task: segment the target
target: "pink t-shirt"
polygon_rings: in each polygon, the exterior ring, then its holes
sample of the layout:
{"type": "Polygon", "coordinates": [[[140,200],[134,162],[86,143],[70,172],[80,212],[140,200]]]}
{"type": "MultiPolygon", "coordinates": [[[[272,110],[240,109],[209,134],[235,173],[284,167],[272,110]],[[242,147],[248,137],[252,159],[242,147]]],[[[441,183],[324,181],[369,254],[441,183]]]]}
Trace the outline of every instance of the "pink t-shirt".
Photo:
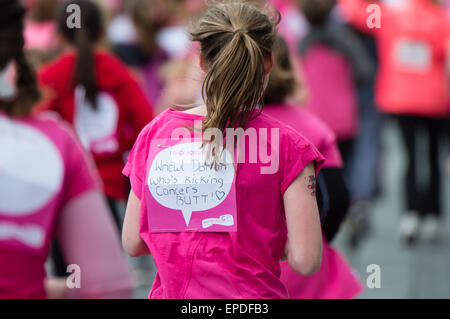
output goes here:
{"type": "MultiPolygon", "coordinates": [[[[362,0],[339,0],[340,6],[345,17],[354,25],[364,32],[373,34],[377,41],[377,45],[379,65],[375,90],[377,106],[384,112],[392,114],[421,116],[426,117],[441,118],[449,116],[448,101],[450,97],[447,85],[448,81],[445,70],[447,48],[450,42],[450,21],[443,6],[428,0],[415,0],[386,3],[377,1],[373,3],[362,0]],[[373,11],[368,12],[368,6],[376,3],[380,26],[368,24],[368,22],[374,15],[373,11]]],[[[372,23],[378,20],[374,19],[372,23]]]]}
{"type": "MultiPolygon", "coordinates": [[[[203,120],[202,116],[189,114],[169,109],[158,116],[141,132],[129,157],[124,174],[130,178],[133,191],[141,200],[140,235],[149,248],[158,270],[149,298],[288,298],[288,293],[280,278],[280,262],[287,239],[287,228],[283,205],[283,194],[308,163],[315,162],[316,170],[320,169],[323,158],[316,148],[293,129],[284,125],[263,113],[249,122],[248,128],[253,128],[259,132],[267,130],[267,140],[271,141],[271,128],[279,128],[279,147],[269,143],[268,149],[278,154],[279,163],[278,170],[272,174],[261,174],[261,168],[265,165],[259,160],[254,164],[248,162],[240,164],[236,175],[237,232],[188,232],[154,233],[149,232],[148,213],[145,196],[149,196],[147,190],[148,168],[153,163],[148,163],[149,148],[153,139],[170,138],[174,129],[193,126],[196,120],[203,120]]],[[[246,155],[250,144],[246,143],[246,155]]],[[[179,218],[184,218],[178,213],[179,218]]]]}
{"type": "MultiPolygon", "coordinates": [[[[286,286],[289,292],[290,298],[300,299],[337,298],[352,298],[362,291],[362,287],[357,278],[353,273],[352,268],[340,254],[327,243],[325,239],[323,240],[322,261],[321,267],[313,276],[307,277],[295,273],[286,261],[281,264],[282,275],[281,279],[286,286]]],[[[343,162],[339,151],[337,147],[335,134],[319,119],[306,109],[299,107],[284,105],[269,105],[264,107],[264,113],[268,114],[291,126],[311,141],[326,159],[324,167],[342,167],[343,162]]]]}
{"type": "Polygon", "coordinates": [[[25,37],[25,48],[29,50],[35,49],[40,50],[45,52],[56,48],[58,41],[56,35],[56,25],[54,21],[40,22],[36,22],[31,20],[27,20],[25,24],[24,39],[25,37]]]}
{"type": "Polygon", "coordinates": [[[327,124],[335,133],[339,141],[354,138],[357,133],[359,123],[358,114],[358,109],[357,92],[350,63],[346,58],[337,52],[321,44],[316,44],[310,48],[302,59],[302,63],[305,80],[309,90],[309,100],[307,104],[307,108],[327,124]]]}
{"type": "Polygon", "coordinates": [[[270,0],[271,5],[278,9],[282,17],[281,21],[277,27],[279,33],[286,41],[290,49],[292,54],[297,54],[298,50],[298,43],[304,36],[308,30],[309,27],[307,22],[303,15],[299,9],[298,5],[292,0],[270,0]]]}
{"type": "Polygon", "coordinates": [[[91,164],[86,160],[83,150],[70,131],[50,115],[14,120],[0,113],[0,194],[0,298],[45,298],[43,283],[46,273],[44,267],[59,211],[69,202],[84,192],[98,188],[98,180],[91,164]]]}
{"type": "Polygon", "coordinates": [[[323,239],[322,261],[320,269],[312,276],[306,277],[296,273],[290,268],[288,262],[281,262],[281,268],[282,272],[281,279],[286,286],[289,292],[290,298],[295,299],[348,299],[356,297],[363,289],[362,285],[349,264],[344,258],[323,239]]]}
{"type": "Polygon", "coordinates": [[[325,160],[324,167],[329,168],[338,168],[343,166],[343,162],[337,144],[336,136],[326,124],[316,116],[305,108],[289,105],[265,105],[263,112],[291,126],[310,141],[319,151],[324,156],[325,160]]]}

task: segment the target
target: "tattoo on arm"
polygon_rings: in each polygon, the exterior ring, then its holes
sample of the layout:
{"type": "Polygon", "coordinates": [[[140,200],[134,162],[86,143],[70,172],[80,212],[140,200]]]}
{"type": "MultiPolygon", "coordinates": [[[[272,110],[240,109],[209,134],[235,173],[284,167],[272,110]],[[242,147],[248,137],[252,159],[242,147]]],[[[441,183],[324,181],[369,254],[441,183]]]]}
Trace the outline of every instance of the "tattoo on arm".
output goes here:
{"type": "Polygon", "coordinates": [[[313,175],[306,177],[307,183],[308,181],[308,185],[307,187],[310,192],[311,196],[315,197],[316,195],[316,180],[314,175],[313,175]]]}

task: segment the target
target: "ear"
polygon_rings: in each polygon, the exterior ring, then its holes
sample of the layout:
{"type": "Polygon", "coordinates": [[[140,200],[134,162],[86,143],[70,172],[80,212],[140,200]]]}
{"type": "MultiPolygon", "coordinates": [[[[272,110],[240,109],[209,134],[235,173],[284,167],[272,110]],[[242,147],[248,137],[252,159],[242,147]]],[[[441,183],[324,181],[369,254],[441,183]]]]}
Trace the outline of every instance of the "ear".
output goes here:
{"type": "Polygon", "coordinates": [[[264,75],[268,75],[271,71],[273,67],[273,55],[271,52],[270,56],[265,59],[264,63],[265,73],[264,75]]]}
{"type": "Polygon", "coordinates": [[[208,72],[208,69],[207,64],[202,54],[200,54],[199,61],[200,68],[206,73],[208,72]]]}

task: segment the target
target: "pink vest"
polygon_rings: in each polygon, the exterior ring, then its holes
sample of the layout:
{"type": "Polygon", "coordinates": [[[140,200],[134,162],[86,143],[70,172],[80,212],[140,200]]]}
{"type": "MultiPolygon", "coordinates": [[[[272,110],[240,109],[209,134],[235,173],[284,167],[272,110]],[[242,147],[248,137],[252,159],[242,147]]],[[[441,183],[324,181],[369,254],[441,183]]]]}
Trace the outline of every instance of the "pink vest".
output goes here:
{"type": "Polygon", "coordinates": [[[346,260],[340,255],[338,251],[333,248],[323,238],[323,244],[322,261],[320,269],[314,274],[308,277],[303,276],[296,273],[290,268],[288,262],[283,262],[281,266],[282,272],[281,279],[286,286],[292,299],[348,299],[356,297],[363,289],[362,285],[346,260]]]}
{"type": "Polygon", "coordinates": [[[323,45],[315,45],[309,49],[303,59],[303,67],[310,98],[307,107],[321,119],[334,131],[337,136],[338,140],[343,140],[353,138],[356,134],[358,127],[358,108],[357,93],[354,82],[350,63],[342,55],[323,45]]]}
{"type": "MultiPolygon", "coordinates": [[[[160,233],[150,232],[149,216],[152,212],[147,208],[148,184],[148,175],[149,167],[152,163],[148,158],[151,141],[157,139],[170,138],[174,129],[193,126],[196,119],[200,121],[205,117],[179,112],[171,109],[162,113],[141,132],[129,157],[124,174],[129,176],[133,191],[141,200],[140,236],[146,242],[155,261],[158,272],[149,298],[288,298],[288,293],[280,278],[280,261],[286,242],[287,230],[283,202],[283,193],[308,163],[315,162],[317,172],[320,168],[324,160],[315,147],[295,131],[263,113],[249,123],[248,127],[271,134],[271,128],[279,128],[279,147],[270,143],[270,150],[279,154],[279,166],[277,171],[272,174],[261,174],[261,167],[266,166],[259,160],[255,163],[248,162],[240,164],[236,177],[236,232],[168,232],[160,233]]],[[[183,222],[183,217],[180,210],[167,209],[167,214],[171,214],[176,222],[183,222]]],[[[202,216],[202,211],[193,211],[191,216],[202,216]]]]}
{"type": "Polygon", "coordinates": [[[64,126],[47,116],[31,117],[21,120],[13,120],[0,113],[0,203],[0,298],[45,298],[43,282],[46,275],[44,267],[59,211],[69,201],[85,191],[97,188],[97,182],[91,174],[91,168],[87,167],[82,149],[73,136],[64,126]]]}

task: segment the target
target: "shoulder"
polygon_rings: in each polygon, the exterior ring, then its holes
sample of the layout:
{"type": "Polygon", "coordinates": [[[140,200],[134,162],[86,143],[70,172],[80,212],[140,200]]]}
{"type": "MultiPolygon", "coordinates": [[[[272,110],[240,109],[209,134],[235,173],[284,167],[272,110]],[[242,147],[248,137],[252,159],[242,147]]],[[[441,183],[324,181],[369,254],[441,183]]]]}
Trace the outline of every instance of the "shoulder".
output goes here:
{"type": "Polygon", "coordinates": [[[117,57],[113,54],[104,49],[100,49],[95,51],[96,69],[100,72],[107,74],[102,76],[104,77],[114,75],[116,74],[120,76],[122,75],[126,75],[130,74],[128,67],[117,57]]]}
{"type": "Polygon", "coordinates": [[[170,114],[170,110],[166,110],[159,114],[149,123],[142,129],[138,137],[138,141],[142,141],[144,139],[146,140],[153,137],[156,133],[160,130],[164,123],[167,123],[172,117],[170,114]]]}
{"type": "Polygon", "coordinates": [[[330,136],[335,136],[334,132],[331,129],[325,122],[316,115],[310,111],[306,109],[296,107],[296,111],[298,115],[299,116],[303,117],[303,121],[304,125],[309,127],[314,130],[314,131],[318,136],[319,137],[327,138],[330,136]]]}
{"type": "Polygon", "coordinates": [[[73,73],[76,59],[75,54],[71,53],[67,53],[60,56],[55,60],[43,65],[38,71],[38,79],[41,85],[52,87],[58,91],[71,84],[72,78],[71,74],[73,73]]]}
{"type": "MultiPolygon", "coordinates": [[[[297,131],[302,134],[306,136],[311,135],[307,133],[309,133],[316,130],[320,132],[329,130],[325,123],[319,118],[314,114],[301,106],[291,105],[276,106],[282,120],[280,121],[289,125],[297,131]]],[[[272,106],[268,111],[274,112],[275,110],[272,106]]],[[[277,114],[276,112],[271,114],[277,114]]]]}
{"type": "Polygon", "coordinates": [[[250,125],[256,127],[267,128],[271,128],[271,127],[275,128],[279,128],[286,127],[286,124],[272,116],[264,112],[262,112],[256,116],[250,121],[250,125]]]}
{"type": "MultiPolygon", "coordinates": [[[[309,110],[299,106],[293,105],[285,105],[283,106],[277,106],[280,113],[281,111],[283,122],[284,121],[312,143],[319,151],[330,144],[334,143],[336,139],[335,133],[330,129],[326,123],[309,110]]],[[[270,111],[274,110],[272,107],[270,111]]]]}
{"type": "Polygon", "coordinates": [[[318,169],[323,161],[322,156],[315,145],[304,135],[292,127],[266,114],[262,113],[257,121],[260,121],[261,125],[260,127],[268,127],[278,129],[278,140],[273,140],[272,134],[270,140],[271,138],[272,151],[278,152],[281,165],[289,165],[289,163],[298,163],[294,165],[304,166],[311,161],[319,162],[318,169]],[[277,143],[273,146],[273,142],[277,143]]]}
{"type": "Polygon", "coordinates": [[[129,85],[136,85],[138,82],[136,77],[134,73],[117,57],[112,53],[104,49],[100,49],[95,51],[95,65],[97,76],[97,80],[100,86],[104,88],[111,88],[116,87],[129,88],[129,85]]]}
{"type": "Polygon", "coordinates": [[[251,121],[251,126],[257,129],[262,128],[273,129],[277,129],[280,140],[280,143],[287,142],[292,142],[302,144],[310,144],[309,140],[306,138],[298,131],[291,126],[281,121],[280,121],[269,115],[264,113],[262,113],[251,121]]]}
{"type": "Polygon", "coordinates": [[[112,66],[119,69],[126,69],[126,67],[124,63],[119,60],[119,58],[118,58],[111,53],[105,50],[101,49],[95,51],[95,58],[98,62],[112,66]]]}
{"type": "Polygon", "coordinates": [[[78,139],[75,133],[70,124],[63,120],[57,112],[51,111],[44,111],[34,115],[29,119],[37,125],[45,129],[45,130],[52,139],[64,140],[66,144],[72,145],[78,143],[78,139]]]}
{"type": "Polygon", "coordinates": [[[62,73],[70,71],[71,72],[76,60],[76,55],[71,52],[62,54],[54,60],[49,62],[45,64],[39,69],[38,73],[40,78],[44,78],[48,76],[52,75],[56,73],[62,73]]]}

